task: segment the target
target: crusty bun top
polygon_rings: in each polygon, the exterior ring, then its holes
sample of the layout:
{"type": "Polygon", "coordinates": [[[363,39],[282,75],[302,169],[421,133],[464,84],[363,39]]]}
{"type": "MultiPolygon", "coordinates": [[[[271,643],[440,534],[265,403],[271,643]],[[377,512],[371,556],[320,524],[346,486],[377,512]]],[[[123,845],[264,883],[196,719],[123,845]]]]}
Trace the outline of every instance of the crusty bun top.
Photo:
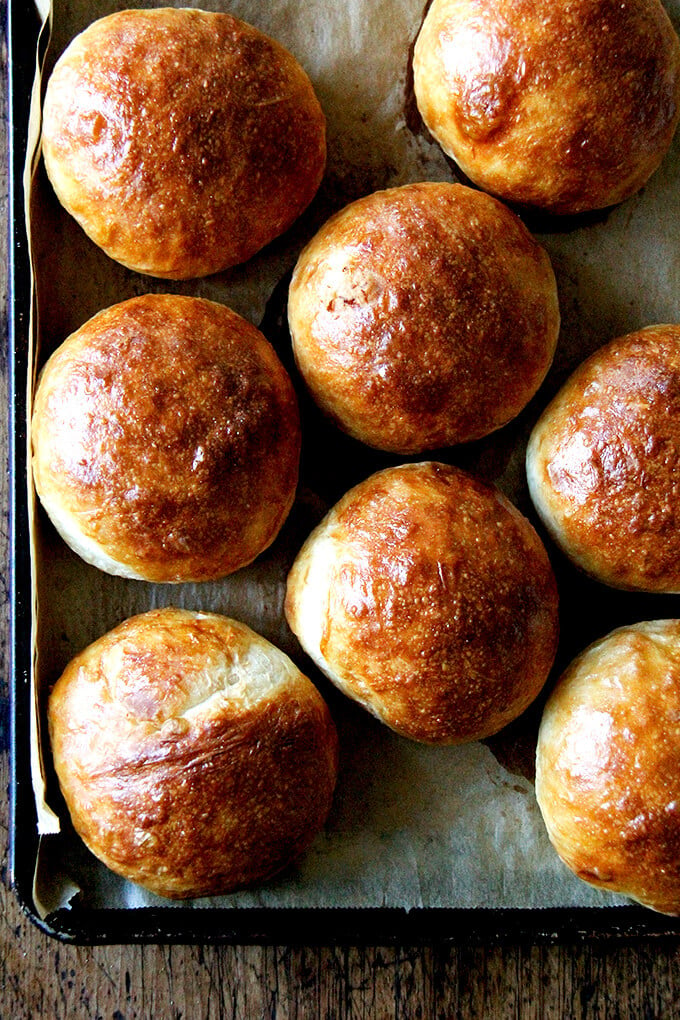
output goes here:
{"type": "Polygon", "coordinates": [[[680,739],[677,726],[680,715],[680,620],[661,620],[618,629],[591,646],[570,665],[548,700],[539,730],[536,767],[536,794],[552,843],[568,866],[585,881],[632,897],[657,910],[680,915],[680,739]]]}
{"type": "Polygon", "coordinates": [[[413,69],[416,98],[425,123],[447,153],[453,157],[472,181],[500,197],[562,214],[606,207],[627,198],[645,183],[669,147],[680,113],[680,43],[660,0],[570,0],[569,4],[546,0],[433,0],[416,44],[413,69]]]}
{"type": "Polygon", "coordinates": [[[218,615],[170,609],[155,610],[127,620],[81,652],[65,669],[49,698],[49,728],[55,768],[74,826],[91,850],[112,869],[164,896],[183,897],[220,893],[270,876],[303,851],[317,834],[329,811],[337,770],[337,735],[327,707],[314,686],[283,653],[242,624],[218,615]]]}
{"type": "Polygon", "coordinates": [[[57,63],[46,88],[43,117],[43,151],[47,172],[60,200],[94,242],[116,260],[139,272],[174,279],[202,276],[242,262],[288,228],[316,194],[325,166],[325,120],[309,79],[293,56],[265,34],[225,13],[165,8],[116,12],[93,23],[71,43],[57,63]]]}
{"type": "Polygon", "coordinates": [[[289,573],[285,610],[290,625],[306,652],[334,683],[402,735],[427,743],[457,743],[490,735],[519,715],[538,694],[552,666],[557,640],[557,587],[544,549],[531,525],[500,493],[450,465],[429,462],[403,465],[376,473],[348,492],[308,538],[289,573]]]}
{"type": "Polygon", "coordinates": [[[478,438],[500,427],[517,415],[537,390],[551,363],[560,326],[555,278],[548,257],[515,215],[493,198],[460,185],[432,182],[412,184],[377,192],[352,203],[325,224],[300,255],[291,283],[288,313],[296,361],[314,399],[344,431],[371,446],[400,453],[416,453],[478,438]]]}
{"type": "Polygon", "coordinates": [[[297,480],[300,443],[298,408],[292,384],[270,344],[256,328],[224,306],[197,298],[169,295],[147,295],[117,304],[97,314],[61,345],[44,366],[35,397],[32,422],[33,470],[39,498],[64,539],[84,558],[108,572],[157,581],[205,580],[222,576],[251,561],[273,541],[293,503],[297,480]]]}
{"type": "Polygon", "coordinates": [[[544,412],[533,431],[527,451],[527,473],[532,500],[553,537],[574,562],[601,581],[620,588],[661,592],[680,592],[680,506],[678,502],[678,477],[680,469],[680,325],[655,325],[614,340],[598,350],[577,369],[544,412]]]}

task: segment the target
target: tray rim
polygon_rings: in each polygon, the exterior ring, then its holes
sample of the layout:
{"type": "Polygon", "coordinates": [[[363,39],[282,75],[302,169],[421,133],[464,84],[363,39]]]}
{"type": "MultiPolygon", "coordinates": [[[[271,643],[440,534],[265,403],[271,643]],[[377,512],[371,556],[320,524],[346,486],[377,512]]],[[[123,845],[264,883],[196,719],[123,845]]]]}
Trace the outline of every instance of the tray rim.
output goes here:
{"type": "Polygon", "coordinates": [[[87,909],[77,904],[41,918],[34,899],[33,876],[40,841],[32,786],[29,743],[25,739],[30,727],[31,699],[30,685],[32,601],[29,547],[26,436],[26,392],[31,299],[30,268],[25,222],[23,176],[34,62],[42,23],[32,0],[7,0],[7,48],[9,192],[8,371],[9,393],[9,571],[10,605],[9,692],[10,698],[9,883],[25,916],[45,934],[60,941],[81,945],[153,943],[196,944],[286,944],[309,945],[451,944],[556,943],[606,940],[675,939],[680,933],[680,921],[635,905],[580,908],[423,908],[410,910],[390,908],[285,908],[143,907],[132,909],[87,909]]]}

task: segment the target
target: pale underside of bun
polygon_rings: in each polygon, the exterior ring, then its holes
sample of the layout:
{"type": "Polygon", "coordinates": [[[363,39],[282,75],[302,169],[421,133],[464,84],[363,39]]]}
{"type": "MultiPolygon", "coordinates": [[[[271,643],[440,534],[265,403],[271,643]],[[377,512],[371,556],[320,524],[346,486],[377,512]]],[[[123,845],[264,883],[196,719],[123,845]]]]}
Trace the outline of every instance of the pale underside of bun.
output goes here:
{"type": "Polygon", "coordinates": [[[103,546],[92,537],[83,531],[77,520],[77,516],[65,508],[61,500],[52,498],[50,493],[42,493],[40,500],[52,524],[67,546],[86,563],[110,575],[123,577],[134,580],[147,580],[144,574],[137,571],[125,563],[111,556],[103,546]]]}

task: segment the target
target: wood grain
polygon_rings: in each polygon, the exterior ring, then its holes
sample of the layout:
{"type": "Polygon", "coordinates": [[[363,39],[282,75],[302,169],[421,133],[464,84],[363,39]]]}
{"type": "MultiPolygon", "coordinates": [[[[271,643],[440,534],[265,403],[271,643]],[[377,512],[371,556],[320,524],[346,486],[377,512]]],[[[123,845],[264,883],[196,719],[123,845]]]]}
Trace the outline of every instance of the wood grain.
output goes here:
{"type": "Polygon", "coordinates": [[[0,959],[0,1016],[14,1020],[21,1018],[143,1020],[195,1020],[252,1020],[256,1018],[347,1020],[394,1018],[409,1020],[462,1017],[532,1018],[658,1018],[679,1016],[680,1004],[675,981],[679,960],[676,946],[510,947],[471,951],[464,948],[331,948],[156,946],[78,948],[54,943],[21,918],[11,895],[3,888],[2,955],[0,959]]]}
{"type": "MultiPolygon", "coordinates": [[[[42,934],[22,914],[6,880],[8,755],[7,751],[7,667],[8,613],[7,566],[0,587],[0,734],[0,823],[3,859],[3,880],[0,884],[0,1020],[253,1020],[270,1017],[279,1020],[379,1020],[390,1017],[417,1020],[473,1017],[571,1020],[582,1017],[605,1020],[636,1017],[651,1020],[680,1016],[680,944],[654,941],[634,945],[520,946],[477,948],[463,946],[343,947],[116,946],[88,948],[63,945],[42,934]]],[[[0,235],[1,327],[7,333],[7,244],[4,230],[0,235]]],[[[3,470],[0,479],[3,512],[0,518],[0,552],[6,566],[8,478],[3,470]]],[[[0,202],[7,211],[6,131],[0,165],[0,202]]],[[[7,407],[6,345],[0,356],[0,402],[7,407]]],[[[0,415],[0,442],[6,464],[7,423],[0,415]]],[[[6,89],[0,96],[0,116],[7,127],[6,89]]],[[[6,67],[6,41],[3,33],[0,54],[6,67]]],[[[4,33],[6,3],[0,3],[4,33]]]]}

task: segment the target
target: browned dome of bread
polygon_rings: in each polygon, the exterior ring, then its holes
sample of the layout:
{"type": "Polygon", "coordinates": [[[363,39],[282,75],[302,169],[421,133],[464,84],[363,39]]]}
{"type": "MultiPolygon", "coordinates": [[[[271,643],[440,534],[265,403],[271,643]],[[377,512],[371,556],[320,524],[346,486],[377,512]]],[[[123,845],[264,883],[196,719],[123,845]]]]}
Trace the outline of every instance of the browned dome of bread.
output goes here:
{"type": "Polygon", "coordinates": [[[59,199],[94,242],[113,258],[135,271],[176,280],[207,275],[242,262],[288,228],[310,202],[319,187],[325,164],[325,120],[309,79],[294,57],[274,40],[228,14],[162,7],[154,10],[125,10],[99,19],[73,40],[56,64],[48,82],[44,101],[42,146],[47,172],[59,199]]]}
{"type": "Polygon", "coordinates": [[[556,583],[545,551],[530,523],[498,492],[450,465],[430,462],[397,466],[376,473],[348,492],[308,538],[289,573],[285,610],[289,624],[309,656],[334,684],[403,736],[430,743],[461,743],[493,734],[519,715],[539,693],[553,664],[558,628],[556,583]]]}
{"type": "Polygon", "coordinates": [[[531,435],[527,453],[527,473],[532,500],[553,538],[577,565],[601,581],[615,587],[656,592],[680,592],[680,507],[677,482],[680,475],[680,325],[655,325],[609,342],[579,366],[544,412],[531,435]]]}
{"type": "Polygon", "coordinates": [[[33,472],[38,495],[57,530],[78,555],[109,573],[163,582],[198,581],[220,577],[250,562],[274,540],[293,503],[297,482],[300,442],[298,407],[292,384],[270,344],[256,328],[225,306],[198,298],[170,295],[147,295],[119,303],[95,315],[57,349],[43,368],[35,397],[32,420],[33,472]]]}
{"type": "Polygon", "coordinates": [[[625,894],[658,911],[680,915],[680,739],[677,726],[680,715],[680,620],[661,620],[620,628],[594,644],[572,662],[548,700],[539,730],[536,765],[536,793],[551,841],[564,861],[580,878],[597,886],[625,894]]]}
{"type": "Polygon", "coordinates": [[[571,0],[568,4],[550,0],[433,0],[416,43],[413,66],[416,98],[423,120],[445,151],[454,158],[472,181],[501,198],[563,214],[601,208],[620,202],[641,188],[666,154],[680,115],[680,43],[660,0],[571,0]]]}
{"type": "Polygon", "coordinates": [[[400,453],[416,453],[479,438],[504,425],[522,409],[537,390],[551,364],[559,329],[559,312],[555,280],[549,258],[515,215],[493,198],[458,184],[427,182],[379,191],[350,204],[325,224],[300,255],[291,283],[288,314],[296,361],[314,399],[344,431],[371,446],[400,453]]]}
{"type": "Polygon", "coordinates": [[[270,877],[305,850],[322,826],[330,807],[337,771],[337,737],[328,709],[314,686],[281,651],[240,623],[221,616],[162,608],[128,619],[83,651],[68,665],[49,698],[49,728],[55,768],[75,828],[92,852],[117,873],[165,897],[193,897],[222,893],[270,877]]]}

